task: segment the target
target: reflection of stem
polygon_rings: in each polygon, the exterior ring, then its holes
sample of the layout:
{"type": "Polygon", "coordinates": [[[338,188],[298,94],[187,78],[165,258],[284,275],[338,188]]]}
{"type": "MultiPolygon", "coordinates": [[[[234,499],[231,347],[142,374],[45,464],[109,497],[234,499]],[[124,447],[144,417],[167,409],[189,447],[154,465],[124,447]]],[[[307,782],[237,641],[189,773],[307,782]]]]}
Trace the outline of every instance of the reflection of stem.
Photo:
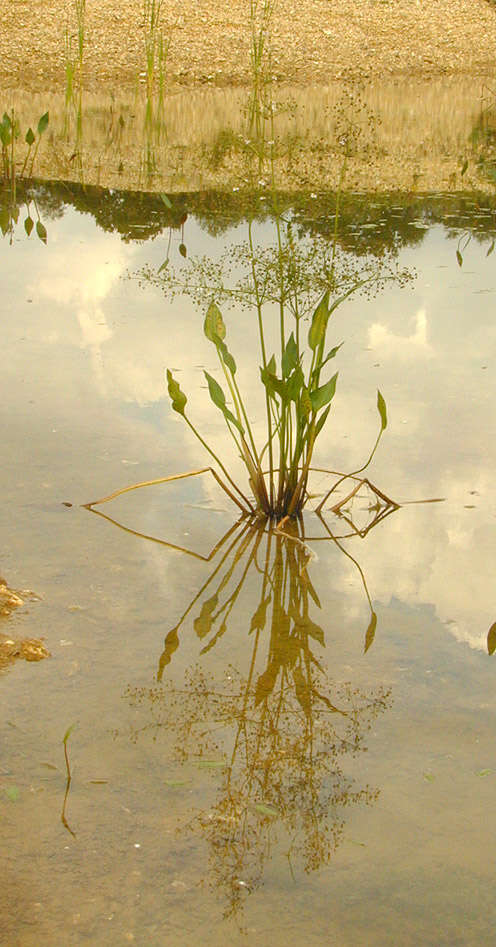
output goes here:
{"type": "Polygon", "coordinates": [[[68,756],[67,743],[69,737],[75,725],[74,724],[67,730],[63,739],[64,753],[67,774],[65,794],[64,797],[61,815],[61,820],[64,826],[74,838],[76,838],[76,834],[69,825],[66,818],[66,806],[72,779],[71,769],[68,756]]]}

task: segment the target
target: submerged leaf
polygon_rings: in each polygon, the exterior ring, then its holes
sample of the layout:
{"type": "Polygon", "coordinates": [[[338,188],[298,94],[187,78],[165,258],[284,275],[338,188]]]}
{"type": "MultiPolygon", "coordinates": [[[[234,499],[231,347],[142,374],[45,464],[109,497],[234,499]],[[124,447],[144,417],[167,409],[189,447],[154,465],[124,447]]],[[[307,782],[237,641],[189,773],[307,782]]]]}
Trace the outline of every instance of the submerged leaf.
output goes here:
{"type": "Polygon", "coordinates": [[[5,788],[4,791],[8,799],[12,802],[16,802],[18,799],[20,794],[19,789],[15,786],[5,788]]]}
{"type": "Polygon", "coordinates": [[[260,814],[266,816],[273,818],[277,817],[279,815],[278,811],[275,807],[262,803],[256,803],[252,805],[253,809],[260,814]]]}
{"type": "Polygon", "coordinates": [[[386,404],[384,399],[380,391],[378,389],[377,396],[377,407],[380,415],[381,421],[381,431],[385,430],[387,426],[387,413],[386,404]]]}
{"type": "Polygon", "coordinates": [[[172,204],[169,198],[165,193],[161,193],[160,196],[161,199],[164,204],[168,209],[172,209],[172,204]]]}
{"type": "Polygon", "coordinates": [[[184,411],[187,401],[187,397],[181,390],[178,382],[174,380],[171,372],[168,368],[166,372],[169,397],[171,398],[172,404],[172,409],[184,416],[184,411]]]}
{"type": "Polygon", "coordinates": [[[487,642],[488,654],[491,655],[495,652],[496,648],[496,621],[489,630],[487,638],[487,642]]]}

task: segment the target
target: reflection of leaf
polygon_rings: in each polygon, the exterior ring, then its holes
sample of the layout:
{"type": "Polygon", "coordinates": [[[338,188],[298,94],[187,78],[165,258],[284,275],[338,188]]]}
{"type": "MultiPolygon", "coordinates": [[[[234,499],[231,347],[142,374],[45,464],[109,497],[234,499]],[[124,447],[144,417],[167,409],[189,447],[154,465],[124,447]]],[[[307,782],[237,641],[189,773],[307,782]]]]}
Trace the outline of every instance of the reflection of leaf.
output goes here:
{"type": "Polygon", "coordinates": [[[275,661],[271,661],[267,668],[259,677],[256,685],[255,694],[255,707],[256,707],[271,694],[275,684],[279,670],[280,665],[275,661]]]}
{"type": "Polygon", "coordinates": [[[32,218],[28,215],[26,218],[24,222],[24,226],[27,236],[29,237],[32,231],[34,224],[34,222],[32,218]]]}
{"type": "Polygon", "coordinates": [[[194,628],[197,636],[201,639],[210,632],[213,620],[213,613],[218,603],[218,596],[216,592],[212,597],[204,602],[201,608],[200,614],[194,621],[194,628]]]}
{"type": "Polygon", "coordinates": [[[300,616],[294,606],[290,606],[290,614],[294,621],[295,625],[295,629],[299,634],[308,635],[319,642],[322,647],[325,647],[325,638],[323,629],[311,620],[308,615],[300,616]]]}
{"type": "Polygon", "coordinates": [[[43,224],[39,219],[36,223],[36,232],[40,240],[45,244],[47,243],[47,233],[46,229],[43,224]]]}
{"type": "Polygon", "coordinates": [[[187,249],[185,244],[181,243],[179,246],[179,252],[182,257],[186,258],[187,254],[187,249]]]}
{"type": "Polygon", "coordinates": [[[487,638],[487,642],[488,654],[492,655],[496,649],[496,621],[489,630],[487,638]]]}
{"type": "Polygon", "coordinates": [[[457,248],[456,255],[457,262],[460,268],[463,264],[463,258],[461,253],[457,248]]]}
{"type": "Polygon", "coordinates": [[[159,666],[157,674],[157,677],[160,682],[164,669],[170,662],[173,654],[179,645],[179,639],[176,627],[175,628],[169,632],[164,641],[164,649],[159,660],[159,666]]]}
{"type": "Polygon", "coordinates": [[[254,630],[261,630],[265,627],[267,607],[271,600],[271,596],[269,595],[261,602],[259,604],[255,612],[252,617],[249,631],[250,633],[254,630]]]}
{"type": "Polygon", "coordinates": [[[296,666],[293,672],[293,676],[295,685],[296,697],[306,716],[310,715],[312,702],[311,697],[311,692],[307,680],[306,680],[300,667],[296,666]]]}
{"type": "Polygon", "coordinates": [[[374,640],[377,622],[377,616],[375,612],[372,612],[370,621],[366,632],[364,649],[364,653],[366,653],[372,644],[374,640]]]}

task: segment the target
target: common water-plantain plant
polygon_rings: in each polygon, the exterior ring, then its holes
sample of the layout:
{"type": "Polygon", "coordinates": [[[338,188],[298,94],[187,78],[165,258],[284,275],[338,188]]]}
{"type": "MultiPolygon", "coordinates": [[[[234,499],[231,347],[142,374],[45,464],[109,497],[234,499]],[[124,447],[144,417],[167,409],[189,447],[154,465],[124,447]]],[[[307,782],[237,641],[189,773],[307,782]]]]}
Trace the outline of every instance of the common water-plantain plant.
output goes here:
{"type": "MultiPolygon", "coordinates": [[[[226,343],[226,328],[219,308],[213,301],[208,308],[204,324],[205,336],[215,346],[230,398],[230,408],[224,390],[217,380],[205,371],[210,398],[222,414],[237,451],[246,468],[252,498],[248,498],[230,476],[226,467],[217,454],[205,441],[186,414],[187,398],[168,368],[167,382],[173,410],[180,414],[219,467],[229,484],[226,489],[246,511],[277,519],[300,514],[308,497],[308,480],[316,442],[327,421],[335,393],[338,373],[324,379],[324,370],[334,359],[341,345],[327,346],[327,332],[330,317],[340,304],[366,281],[361,281],[344,293],[332,299],[329,289],[324,293],[313,314],[308,332],[308,352],[304,351],[299,323],[288,335],[285,330],[284,312],[281,313],[281,354],[278,366],[275,355],[267,355],[262,310],[258,310],[258,326],[262,361],[260,375],[266,398],[267,436],[263,445],[256,444],[245,403],[236,379],[236,362],[226,343]]],[[[377,404],[380,417],[380,430],[370,460],[387,425],[386,405],[383,396],[378,391],[377,404]]]]}

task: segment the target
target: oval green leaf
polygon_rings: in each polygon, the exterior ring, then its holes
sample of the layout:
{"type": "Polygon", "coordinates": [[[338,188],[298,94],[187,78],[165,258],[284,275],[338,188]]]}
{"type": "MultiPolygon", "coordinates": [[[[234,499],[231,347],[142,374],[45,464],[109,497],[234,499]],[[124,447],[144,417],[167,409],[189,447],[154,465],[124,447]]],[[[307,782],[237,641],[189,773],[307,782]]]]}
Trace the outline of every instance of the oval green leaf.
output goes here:
{"type": "Polygon", "coordinates": [[[378,389],[377,394],[377,408],[379,412],[381,420],[381,430],[385,430],[387,426],[387,413],[386,404],[384,399],[380,391],[378,389]]]}
{"type": "Polygon", "coordinates": [[[32,231],[34,224],[34,223],[33,219],[29,216],[25,219],[24,223],[24,227],[27,235],[29,237],[32,231]]]}
{"type": "Polygon", "coordinates": [[[39,120],[37,128],[38,134],[41,136],[48,126],[49,122],[49,113],[48,111],[42,115],[39,120]]]}
{"type": "Polygon", "coordinates": [[[178,382],[174,380],[172,374],[168,368],[166,373],[167,377],[168,392],[171,399],[173,410],[184,416],[184,411],[187,401],[187,397],[181,390],[178,382]]]}
{"type": "Polygon", "coordinates": [[[45,244],[47,243],[47,233],[46,229],[39,219],[36,223],[36,232],[40,240],[45,244]]]}

